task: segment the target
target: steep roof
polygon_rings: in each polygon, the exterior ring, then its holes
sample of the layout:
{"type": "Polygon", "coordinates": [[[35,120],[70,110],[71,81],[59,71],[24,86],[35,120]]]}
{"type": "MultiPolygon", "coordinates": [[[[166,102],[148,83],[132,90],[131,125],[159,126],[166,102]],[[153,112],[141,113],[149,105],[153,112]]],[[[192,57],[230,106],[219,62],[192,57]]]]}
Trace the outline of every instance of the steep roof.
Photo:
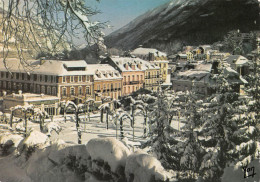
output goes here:
{"type": "Polygon", "coordinates": [[[226,62],[230,64],[243,65],[248,64],[248,59],[243,56],[239,55],[231,55],[225,59],[226,62]]]}
{"type": "Polygon", "coordinates": [[[89,64],[88,67],[94,75],[94,80],[107,80],[122,79],[122,77],[120,73],[115,69],[111,66],[107,64],[89,64]]]}
{"type": "Polygon", "coordinates": [[[157,66],[155,66],[155,64],[151,62],[143,60],[139,58],[125,57],[111,57],[111,59],[117,66],[120,70],[124,72],[135,71],[144,71],[148,69],[161,69],[157,66]],[[134,69],[132,69],[132,65],[134,65],[134,69]]]}

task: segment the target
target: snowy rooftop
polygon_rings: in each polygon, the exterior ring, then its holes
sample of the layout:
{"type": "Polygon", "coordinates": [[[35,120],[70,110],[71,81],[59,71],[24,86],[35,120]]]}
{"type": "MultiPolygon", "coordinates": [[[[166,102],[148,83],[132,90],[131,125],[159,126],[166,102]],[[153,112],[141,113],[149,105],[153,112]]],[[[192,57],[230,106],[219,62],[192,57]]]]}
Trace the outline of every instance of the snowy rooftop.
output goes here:
{"type": "MultiPolygon", "coordinates": [[[[85,61],[84,60],[78,61],[69,61],[49,60],[43,60],[41,65],[41,60],[29,60],[28,63],[30,65],[22,65],[19,59],[13,58],[8,58],[6,61],[6,65],[9,71],[14,72],[23,72],[29,74],[34,74],[55,75],[59,76],[80,75],[90,75],[92,74],[87,65],[85,61]],[[69,71],[64,67],[85,67],[87,66],[87,70],[77,71],[69,71]]],[[[6,69],[3,62],[3,59],[0,59],[0,71],[6,71],[6,69]]]]}
{"type": "Polygon", "coordinates": [[[140,58],[122,57],[111,57],[111,60],[117,65],[120,70],[124,72],[125,71],[143,71],[149,69],[160,69],[159,67],[152,63],[141,59],[140,58]]]}
{"type": "Polygon", "coordinates": [[[248,64],[248,59],[240,55],[231,55],[225,59],[226,62],[230,64],[243,65],[248,64]]]}
{"type": "Polygon", "coordinates": [[[136,55],[149,55],[147,54],[152,53],[156,56],[160,56],[158,57],[165,56],[166,58],[167,54],[166,53],[156,50],[158,49],[149,48],[145,48],[139,47],[141,48],[138,48],[132,51],[131,54],[136,55]]]}
{"type": "Polygon", "coordinates": [[[78,60],[80,61],[62,61],[63,64],[67,67],[87,67],[87,63],[83,60],[78,60]]]}
{"type": "Polygon", "coordinates": [[[25,93],[23,94],[14,94],[8,95],[4,97],[4,101],[6,99],[11,100],[9,99],[14,100],[22,100],[26,102],[40,101],[47,100],[59,100],[59,98],[55,96],[40,94],[25,93]]]}
{"type": "Polygon", "coordinates": [[[122,77],[120,73],[111,66],[107,64],[89,64],[88,67],[89,71],[90,69],[92,74],[93,72],[94,76],[94,80],[105,80],[118,79],[122,79],[122,77]]]}

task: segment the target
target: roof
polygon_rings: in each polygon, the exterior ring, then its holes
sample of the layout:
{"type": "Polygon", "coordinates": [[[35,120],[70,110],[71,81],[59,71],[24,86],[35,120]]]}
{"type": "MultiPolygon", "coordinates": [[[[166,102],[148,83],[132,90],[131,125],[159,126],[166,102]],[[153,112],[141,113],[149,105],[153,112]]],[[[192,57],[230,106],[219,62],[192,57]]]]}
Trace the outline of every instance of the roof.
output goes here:
{"type": "Polygon", "coordinates": [[[230,64],[243,65],[248,64],[248,59],[243,56],[239,55],[232,55],[228,56],[225,60],[226,62],[230,64]]]}
{"type": "Polygon", "coordinates": [[[40,94],[24,93],[22,94],[16,94],[8,95],[4,97],[4,100],[8,99],[8,100],[12,99],[10,100],[22,100],[26,102],[34,102],[39,101],[54,100],[58,100],[60,99],[56,96],[55,96],[40,94]]]}
{"type": "Polygon", "coordinates": [[[115,69],[111,66],[107,64],[89,64],[88,67],[94,75],[94,81],[97,80],[95,81],[102,80],[107,80],[122,79],[122,77],[120,73],[115,69]]]}
{"type": "Polygon", "coordinates": [[[136,55],[149,55],[147,54],[152,53],[156,56],[160,56],[158,57],[165,56],[166,58],[167,54],[166,53],[156,50],[158,49],[149,48],[145,48],[139,47],[141,48],[138,48],[132,51],[131,54],[136,55]]]}
{"type": "Polygon", "coordinates": [[[212,66],[212,64],[199,64],[195,66],[195,70],[197,70],[211,72],[212,66]]]}
{"type": "MultiPolygon", "coordinates": [[[[70,61],[50,60],[42,60],[42,65],[40,60],[30,60],[26,62],[29,64],[24,64],[22,65],[20,60],[15,58],[10,58],[6,59],[6,65],[9,71],[14,72],[21,72],[29,74],[33,74],[54,75],[58,76],[83,75],[91,75],[92,74],[91,70],[89,70],[87,65],[84,60],[78,61],[70,61]],[[83,67],[87,66],[87,70],[78,71],[80,70],[74,71],[68,71],[65,67],[66,65],[70,67],[83,67]],[[72,65],[75,63],[75,66],[72,65]]],[[[0,59],[0,71],[6,71],[6,69],[3,62],[3,59],[0,59]]]]}
{"type": "Polygon", "coordinates": [[[78,60],[80,61],[76,60],[78,61],[62,61],[63,64],[67,67],[75,67],[73,68],[78,67],[86,67],[87,65],[87,63],[83,60],[78,60]]]}
{"type": "Polygon", "coordinates": [[[139,58],[125,57],[111,57],[110,59],[113,61],[122,72],[137,71],[144,71],[148,69],[159,69],[161,68],[157,66],[152,62],[146,61],[139,58]],[[134,65],[134,69],[132,69],[132,65],[134,65]]]}

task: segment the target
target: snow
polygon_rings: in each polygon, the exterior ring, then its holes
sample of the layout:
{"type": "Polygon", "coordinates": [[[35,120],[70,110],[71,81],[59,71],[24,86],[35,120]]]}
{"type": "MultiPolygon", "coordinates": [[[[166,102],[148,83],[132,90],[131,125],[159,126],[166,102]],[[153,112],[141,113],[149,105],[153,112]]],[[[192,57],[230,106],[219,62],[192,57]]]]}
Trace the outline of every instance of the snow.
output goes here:
{"type": "Polygon", "coordinates": [[[48,136],[38,131],[31,131],[27,137],[25,139],[23,143],[24,144],[28,147],[32,147],[44,144],[47,142],[48,138],[48,136]]]}
{"type": "Polygon", "coordinates": [[[130,181],[133,179],[133,182],[148,182],[155,177],[155,180],[161,180],[165,181],[168,177],[164,169],[159,161],[154,157],[142,152],[138,152],[131,154],[127,159],[125,169],[126,178],[130,181]]]}
{"type": "Polygon", "coordinates": [[[44,127],[44,131],[45,131],[47,136],[51,136],[51,132],[54,131],[59,134],[59,132],[60,132],[62,128],[56,123],[54,122],[49,122],[51,123],[47,123],[44,127]]]}
{"type": "Polygon", "coordinates": [[[102,160],[108,163],[111,168],[111,171],[114,172],[121,166],[125,166],[126,160],[127,157],[130,153],[129,149],[121,142],[113,138],[97,138],[89,141],[86,146],[89,153],[92,159],[101,160],[102,160]]]}

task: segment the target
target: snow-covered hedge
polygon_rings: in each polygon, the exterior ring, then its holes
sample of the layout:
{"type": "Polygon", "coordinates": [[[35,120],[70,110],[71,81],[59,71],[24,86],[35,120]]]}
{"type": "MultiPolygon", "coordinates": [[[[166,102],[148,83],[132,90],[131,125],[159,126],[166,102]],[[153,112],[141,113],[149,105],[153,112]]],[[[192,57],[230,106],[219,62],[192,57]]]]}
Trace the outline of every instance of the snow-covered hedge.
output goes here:
{"type": "Polygon", "coordinates": [[[112,172],[116,172],[117,169],[121,166],[125,166],[127,156],[131,154],[128,148],[121,142],[113,138],[97,138],[89,141],[86,146],[89,153],[93,161],[94,160],[102,160],[105,162],[107,162],[110,167],[112,172]]]}
{"type": "Polygon", "coordinates": [[[169,178],[166,172],[159,161],[156,158],[149,155],[145,153],[138,152],[130,155],[127,159],[125,169],[125,173],[127,180],[127,181],[136,182],[142,182],[161,181],[165,181],[169,178]]]}
{"type": "MultiPolygon", "coordinates": [[[[0,135],[0,142],[1,146],[9,144],[15,149],[17,149],[12,158],[7,159],[0,159],[0,169],[4,167],[1,163],[1,160],[6,164],[11,159],[16,166],[20,170],[24,171],[25,176],[20,177],[34,181],[98,181],[96,179],[110,181],[143,182],[167,181],[167,174],[157,159],[145,153],[131,153],[129,149],[121,142],[113,138],[102,138],[92,139],[85,145],[76,145],[68,144],[61,140],[50,142],[46,135],[37,131],[33,131],[25,138],[19,135],[10,134],[6,135],[0,135]]],[[[0,172],[0,176],[4,175],[6,179],[11,179],[9,175],[0,172]]]]}
{"type": "Polygon", "coordinates": [[[5,134],[0,135],[0,146],[1,152],[0,150],[0,155],[7,155],[13,152],[17,147],[23,139],[23,137],[19,135],[8,134],[4,133],[5,134]]]}

